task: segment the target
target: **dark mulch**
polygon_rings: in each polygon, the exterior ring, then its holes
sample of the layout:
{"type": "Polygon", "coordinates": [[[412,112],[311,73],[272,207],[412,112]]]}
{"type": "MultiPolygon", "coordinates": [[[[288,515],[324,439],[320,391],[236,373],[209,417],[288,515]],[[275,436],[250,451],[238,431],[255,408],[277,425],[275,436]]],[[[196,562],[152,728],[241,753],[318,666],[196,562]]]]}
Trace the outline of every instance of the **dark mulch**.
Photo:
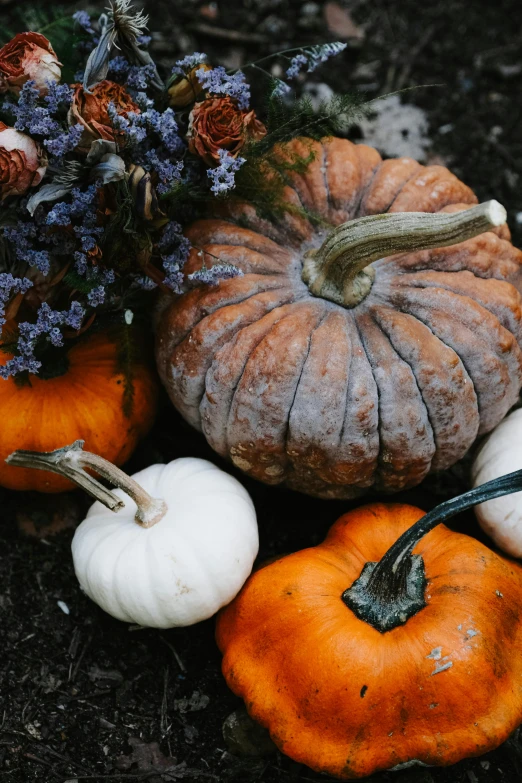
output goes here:
{"type": "MultiPolygon", "coordinates": [[[[279,755],[249,760],[230,755],[222,735],[222,722],[240,703],[224,685],[211,621],[189,629],[165,631],[133,630],[107,616],[81,594],[73,573],[70,553],[71,527],[51,536],[45,530],[53,514],[58,515],[66,528],[82,515],[89,502],[76,494],[60,499],[2,493],[0,585],[1,640],[0,677],[0,776],[10,783],[30,781],[207,780],[274,783],[325,779],[279,755]],[[16,517],[23,530],[42,533],[45,538],[30,537],[18,527],[16,517]]],[[[496,197],[509,209],[512,228],[521,209],[522,139],[520,132],[520,85],[522,72],[521,13],[518,0],[501,0],[495,3],[456,0],[433,3],[354,0],[349,4],[354,22],[364,28],[366,38],[324,67],[317,77],[337,89],[359,87],[372,96],[413,85],[444,84],[411,92],[404,98],[427,110],[434,154],[439,156],[484,199],[496,197]]],[[[244,0],[235,4],[164,0],[149,3],[153,28],[164,34],[155,41],[155,53],[164,65],[173,62],[177,40],[183,53],[196,48],[230,64],[291,46],[334,38],[323,21],[322,4],[289,0],[244,0]]],[[[259,513],[263,557],[315,544],[349,504],[323,502],[246,481],[259,513]]],[[[445,769],[414,770],[377,776],[371,780],[424,783],[518,783],[522,778],[522,754],[516,737],[492,754],[445,769]]],[[[182,455],[213,457],[202,440],[177,418],[165,401],[158,425],[133,460],[130,469],[182,455]]],[[[425,508],[465,487],[464,467],[401,497],[425,508]]],[[[0,13],[11,24],[20,6],[7,2],[0,13]]],[[[458,522],[459,528],[477,534],[472,515],[458,522]]]]}

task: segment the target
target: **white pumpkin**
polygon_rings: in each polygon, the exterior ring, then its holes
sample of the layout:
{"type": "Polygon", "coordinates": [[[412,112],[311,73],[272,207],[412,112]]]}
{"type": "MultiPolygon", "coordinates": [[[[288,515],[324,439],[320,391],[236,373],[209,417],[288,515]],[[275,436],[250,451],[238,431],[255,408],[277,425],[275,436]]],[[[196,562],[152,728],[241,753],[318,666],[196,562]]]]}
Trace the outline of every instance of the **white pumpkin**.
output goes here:
{"type": "Polygon", "coordinates": [[[97,455],[83,452],[81,441],[52,453],[16,452],[8,458],[11,464],[52,470],[67,475],[101,500],[94,503],[74,534],[72,551],[76,575],[85,593],[108,613],[117,619],[147,627],[166,628],[190,625],[210,617],[235,597],[251,572],[258,549],[258,531],[254,506],[248,493],[237,480],[208,461],[194,458],[181,458],[167,464],[152,465],[130,477],[97,455]],[[84,471],[85,466],[91,468],[120,488],[110,492],[84,471]]]}
{"type": "MultiPolygon", "coordinates": [[[[517,409],[501,422],[484,443],[477,455],[472,466],[472,485],[476,487],[510,472],[522,468],[522,409],[517,409]]],[[[476,506],[475,512],[481,527],[503,551],[514,557],[522,558],[522,491],[513,494],[495,498],[476,506]]]]}

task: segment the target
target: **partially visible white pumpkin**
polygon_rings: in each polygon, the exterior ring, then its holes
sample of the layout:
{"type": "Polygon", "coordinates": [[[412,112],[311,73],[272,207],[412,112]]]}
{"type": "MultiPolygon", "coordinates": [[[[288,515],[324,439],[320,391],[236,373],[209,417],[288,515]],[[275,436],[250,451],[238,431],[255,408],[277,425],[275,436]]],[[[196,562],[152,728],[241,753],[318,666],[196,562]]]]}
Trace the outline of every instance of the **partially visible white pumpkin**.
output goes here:
{"type": "MultiPolygon", "coordinates": [[[[477,455],[472,467],[472,485],[476,487],[503,475],[522,468],[522,409],[517,409],[501,422],[484,443],[477,455]]],[[[475,512],[481,527],[503,551],[514,557],[522,558],[522,491],[487,501],[475,507],[475,512]]]]}

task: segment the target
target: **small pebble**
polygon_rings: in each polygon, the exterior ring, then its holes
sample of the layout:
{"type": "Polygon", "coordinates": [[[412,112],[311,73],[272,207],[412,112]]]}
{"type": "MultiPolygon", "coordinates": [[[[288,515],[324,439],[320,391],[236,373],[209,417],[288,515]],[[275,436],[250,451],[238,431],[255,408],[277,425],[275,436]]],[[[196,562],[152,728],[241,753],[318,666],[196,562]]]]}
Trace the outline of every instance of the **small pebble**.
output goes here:
{"type": "Polygon", "coordinates": [[[66,603],[58,599],[57,604],[60,609],[61,609],[64,614],[69,615],[70,615],[70,611],[69,608],[66,603]]]}

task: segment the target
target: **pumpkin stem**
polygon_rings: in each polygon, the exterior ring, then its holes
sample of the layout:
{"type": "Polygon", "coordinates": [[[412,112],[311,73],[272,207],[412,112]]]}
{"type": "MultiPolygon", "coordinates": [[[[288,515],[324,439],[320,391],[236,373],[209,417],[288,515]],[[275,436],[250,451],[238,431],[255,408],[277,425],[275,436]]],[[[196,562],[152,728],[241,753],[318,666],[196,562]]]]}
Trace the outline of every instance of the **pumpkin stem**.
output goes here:
{"type": "Polygon", "coordinates": [[[70,445],[51,452],[44,452],[17,450],[5,459],[8,464],[20,467],[40,469],[54,472],[71,480],[115,513],[125,506],[124,502],[83,469],[88,467],[121,489],[136,502],[137,508],[135,519],[137,523],[143,527],[151,527],[163,518],[167,510],[167,505],[163,500],[151,497],[137,482],[107,460],[94,453],[83,451],[84,441],[79,439],[70,445]]]}
{"type": "Polygon", "coordinates": [[[342,595],[342,599],[355,615],[383,633],[403,624],[426,605],[424,594],[427,583],[422,556],[412,554],[414,548],[425,535],[441,523],[464,510],[488,500],[522,490],[522,469],[493,480],[441,504],[427,514],[398,538],[379,562],[366,562],[359,577],[342,595]]]}
{"type": "Polygon", "coordinates": [[[379,259],[403,252],[412,252],[457,244],[505,223],[506,211],[499,202],[492,200],[462,211],[453,213],[435,213],[411,212],[378,214],[349,221],[333,229],[319,249],[309,252],[303,267],[302,277],[314,296],[328,299],[348,308],[356,307],[369,293],[375,278],[375,269],[369,265],[379,259]]]}

